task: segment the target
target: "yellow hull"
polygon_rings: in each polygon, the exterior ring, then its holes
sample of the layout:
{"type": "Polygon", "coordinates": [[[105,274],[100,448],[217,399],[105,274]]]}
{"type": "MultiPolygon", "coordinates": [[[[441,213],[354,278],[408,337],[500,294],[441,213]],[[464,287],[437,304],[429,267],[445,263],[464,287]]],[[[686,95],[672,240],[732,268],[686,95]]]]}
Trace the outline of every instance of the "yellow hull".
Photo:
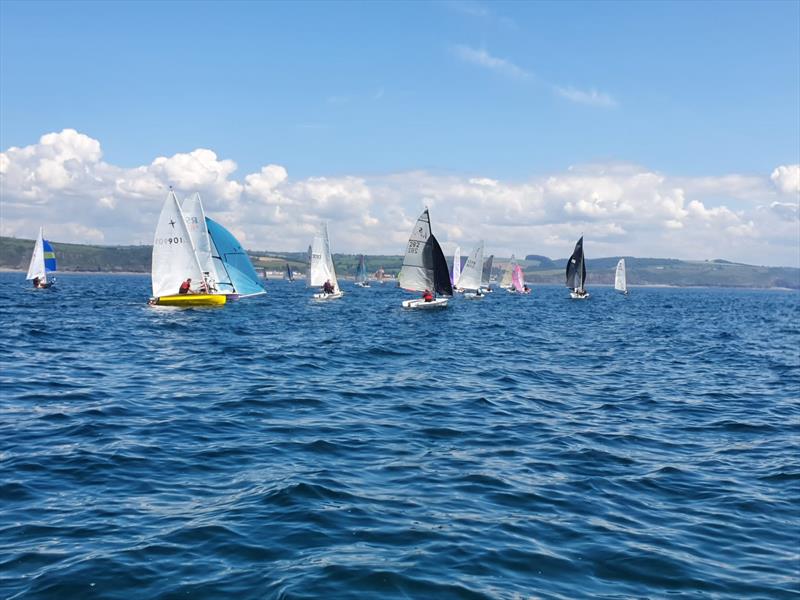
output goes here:
{"type": "Polygon", "coordinates": [[[205,306],[220,306],[225,304],[227,299],[224,294],[183,294],[179,295],[164,296],[156,298],[154,304],[164,306],[194,307],[205,306]]]}

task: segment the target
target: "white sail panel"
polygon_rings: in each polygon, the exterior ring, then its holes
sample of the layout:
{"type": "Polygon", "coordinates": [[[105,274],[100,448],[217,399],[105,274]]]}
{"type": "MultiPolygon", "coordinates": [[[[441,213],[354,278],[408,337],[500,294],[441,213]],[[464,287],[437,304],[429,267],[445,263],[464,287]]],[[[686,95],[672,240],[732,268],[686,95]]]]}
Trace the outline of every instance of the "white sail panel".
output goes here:
{"type": "Polygon", "coordinates": [[[513,271],[516,264],[515,256],[512,254],[509,262],[503,274],[500,284],[502,288],[511,288],[513,283],[512,278],[513,271]]]}
{"type": "Polygon", "coordinates": [[[155,233],[152,257],[152,289],[154,297],[173,295],[178,294],[181,283],[188,278],[192,278],[192,289],[196,289],[202,281],[202,273],[181,208],[174,192],[170,191],[160,214],[155,233]]]}
{"type": "Polygon", "coordinates": [[[626,292],[627,291],[626,272],[625,259],[620,259],[618,263],[616,268],[615,281],[615,290],[626,292]]]}
{"type": "Polygon", "coordinates": [[[212,256],[211,241],[208,232],[203,206],[199,193],[195,193],[195,195],[185,199],[181,207],[189,234],[193,244],[201,268],[204,274],[207,273],[211,283],[216,284],[220,279],[216,270],[212,256]]]}
{"type": "Polygon", "coordinates": [[[330,249],[327,227],[324,223],[321,229],[320,234],[314,237],[311,248],[310,266],[308,284],[312,287],[321,287],[326,281],[330,281],[337,293],[339,289],[330,249]]]}
{"type": "Polygon", "coordinates": [[[414,291],[434,290],[434,274],[432,252],[428,242],[431,235],[429,214],[426,208],[416,222],[410,236],[402,267],[398,276],[399,286],[407,290],[414,291]]]}
{"type": "Polygon", "coordinates": [[[452,276],[451,280],[454,286],[458,286],[458,283],[461,276],[461,262],[460,247],[457,247],[454,252],[453,261],[452,272],[452,276]]]}
{"type": "Polygon", "coordinates": [[[478,290],[481,286],[481,282],[483,267],[484,241],[481,241],[472,251],[468,257],[460,277],[456,284],[458,288],[469,290],[478,290]]]}
{"type": "Polygon", "coordinates": [[[27,280],[31,280],[37,277],[41,280],[46,280],[46,274],[44,260],[43,237],[43,231],[41,226],[36,240],[29,267],[26,277],[27,280]]]}

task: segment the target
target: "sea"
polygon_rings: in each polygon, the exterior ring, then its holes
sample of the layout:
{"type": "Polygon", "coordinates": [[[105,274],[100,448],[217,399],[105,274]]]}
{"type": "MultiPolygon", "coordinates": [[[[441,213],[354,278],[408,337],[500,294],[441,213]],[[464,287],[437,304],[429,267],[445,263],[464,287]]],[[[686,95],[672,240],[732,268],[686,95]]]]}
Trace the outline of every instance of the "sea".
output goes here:
{"type": "Polygon", "coordinates": [[[626,297],[590,283],[591,299],[573,302],[563,286],[535,286],[528,297],[499,290],[478,301],[455,297],[443,311],[404,311],[399,302],[412,296],[390,284],[361,289],[346,281],[342,300],[315,303],[303,282],[268,281],[268,294],[211,310],[149,307],[150,280],[147,276],[60,275],[57,290],[33,290],[20,272],[0,274],[0,598],[109,599],[369,599],[800,598],[800,293],[772,290],[637,288],[626,297]]]}

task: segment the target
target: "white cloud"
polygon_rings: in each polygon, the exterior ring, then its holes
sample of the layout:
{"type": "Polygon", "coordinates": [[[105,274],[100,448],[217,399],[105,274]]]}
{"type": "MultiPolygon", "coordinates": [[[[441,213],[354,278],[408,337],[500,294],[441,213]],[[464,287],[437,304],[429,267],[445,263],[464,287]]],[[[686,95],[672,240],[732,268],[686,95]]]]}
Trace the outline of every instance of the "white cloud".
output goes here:
{"type": "Polygon", "coordinates": [[[452,49],[453,53],[459,58],[464,61],[481,67],[489,69],[507,76],[523,79],[529,78],[531,74],[525,70],[508,60],[492,56],[484,49],[477,49],[462,45],[455,45],[452,49]]]}
{"type": "Polygon", "coordinates": [[[594,89],[586,90],[580,90],[573,87],[569,87],[553,86],[554,91],[560,96],[576,103],[602,107],[612,108],[617,106],[617,102],[613,97],[606,93],[600,92],[594,89]]]}
{"type": "Polygon", "coordinates": [[[488,251],[501,255],[543,254],[555,258],[567,256],[579,234],[585,233],[588,252],[592,257],[617,254],[687,258],[720,258],[762,264],[784,264],[798,261],[798,205],[782,194],[783,184],[793,171],[776,169],[772,176],[730,174],[716,177],[674,177],[634,164],[614,163],[579,166],[522,181],[506,181],[477,174],[461,176],[415,171],[370,176],[310,177],[294,181],[283,165],[271,164],[236,178],[236,163],[205,148],[158,158],[145,165],[127,169],[104,162],[99,142],[69,129],[42,137],[38,143],[0,153],[1,232],[5,235],[32,237],[41,223],[55,241],[74,242],[135,243],[150,242],[154,223],[170,185],[182,196],[199,191],[209,214],[233,230],[249,249],[304,250],[319,223],[328,221],[334,251],[400,254],[405,246],[408,233],[424,205],[430,206],[435,232],[448,253],[458,244],[464,249],[485,238],[488,251]]]}
{"type": "Polygon", "coordinates": [[[771,175],[771,179],[777,188],[785,194],[789,194],[800,195],[800,164],[783,165],[776,168],[771,175]]]}

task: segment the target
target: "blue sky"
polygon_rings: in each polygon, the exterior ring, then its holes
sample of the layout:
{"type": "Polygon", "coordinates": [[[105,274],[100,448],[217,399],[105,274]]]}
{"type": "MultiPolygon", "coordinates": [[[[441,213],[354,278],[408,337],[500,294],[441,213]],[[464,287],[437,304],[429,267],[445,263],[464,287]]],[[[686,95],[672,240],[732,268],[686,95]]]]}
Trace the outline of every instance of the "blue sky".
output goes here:
{"type": "MultiPolygon", "coordinates": [[[[30,225],[23,200],[85,195],[117,210],[139,194],[146,182],[131,183],[138,168],[159,185],[184,181],[187,194],[196,188],[229,200],[216,206],[235,220],[236,202],[259,199],[261,212],[280,204],[272,219],[291,217],[299,225],[295,237],[280,238],[282,248],[298,244],[313,220],[296,206],[319,215],[335,195],[347,209],[359,206],[359,194],[381,204],[383,213],[373,215],[384,228],[399,220],[404,225],[421,202],[443,206],[468,196],[479,205],[490,180],[498,202],[540,194],[547,209],[529,223],[537,240],[524,249],[505,242],[500,249],[558,254],[575,230],[595,232],[605,252],[628,249],[641,254],[664,255],[684,243],[673,236],[691,218],[740,231],[763,244],[739,253],[775,264],[795,242],[791,226],[797,219],[795,183],[800,162],[800,2],[621,2],[396,2],[345,3],[209,2],[1,2],[0,7],[0,146],[11,166],[3,181],[4,196],[16,200],[2,231],[15,234],[30,225]],[[623,223],[625,214],[647,210],[663,225],[661,245],[619,234],[640,228],[623,223]],[[756,212],[771,210],[790,222],[782,238],[766,239],[775,228],[756,212]],[[59,140],[55,171],[42,136],[69,130],[59,140]],[[402,218],[389,214],[388,201],[404,206],[402,218]],[[140,191],[120,192],[120,177],[140,191]],[[654,182],[642,196],[641,178],[654,182]],[[661,209],[665,197],[678,208],[661,209]]],[[[64,237],[117,243],[127,239],[86,206],[86,219],[61,222],[64,237]]],[[[720,246],[710,239],[685,251],[732,259],[737,246],[720,246]]],[[[469,244],[476,234],[452,220],[446,223],[445,242],[469,244]]],[[[363,246],[389,251],[396,244],[367,244],[367,230],[352,231],[363,246]]],[[[256,238],[276,232],[248,230],[240,229],[258,247],[277,247],[256,238]]],[[[153,198],[141,225],[144,231],[160,200],[153,198]]],[[[501,227],[517,200],[487,226],[501,227]]],[[[506,236],[490,228],[481,235],[506,236]]]]}

